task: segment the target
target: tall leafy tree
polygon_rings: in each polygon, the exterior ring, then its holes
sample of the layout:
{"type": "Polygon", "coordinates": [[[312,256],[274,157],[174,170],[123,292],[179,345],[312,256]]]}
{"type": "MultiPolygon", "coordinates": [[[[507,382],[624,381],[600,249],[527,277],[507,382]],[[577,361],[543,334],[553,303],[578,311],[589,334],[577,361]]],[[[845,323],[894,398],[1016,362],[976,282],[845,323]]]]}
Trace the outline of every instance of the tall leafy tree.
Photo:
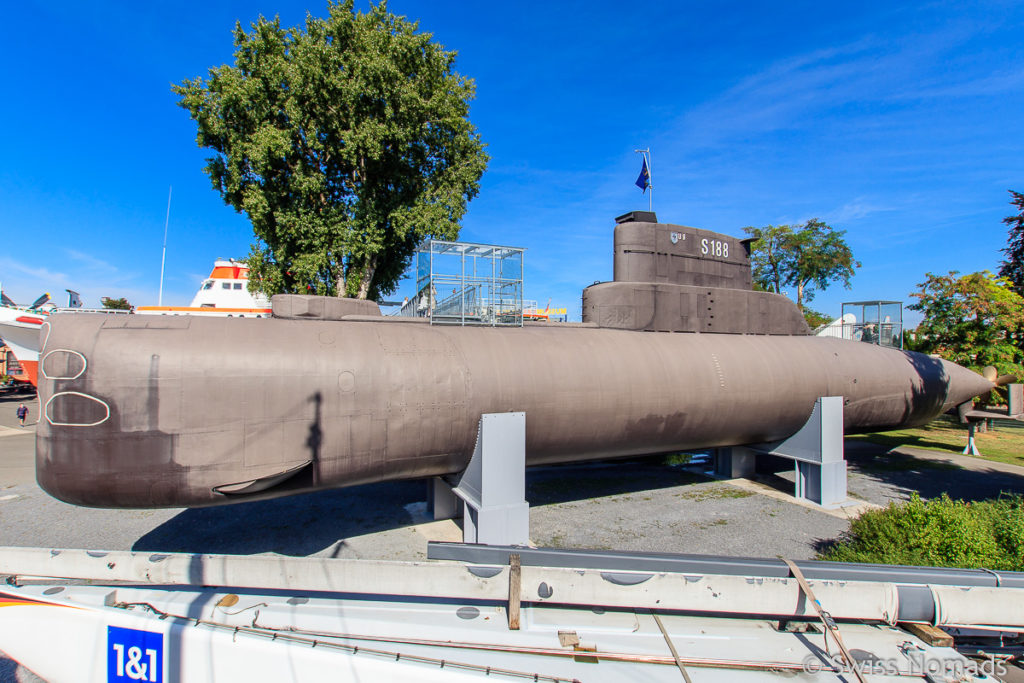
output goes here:
{"type": "Polygon", "coordinates": [[[825,290],[835,281],[841,282],[846,288],[850,288],[850,279],[860,265],[853,257],[852,251],[844,239],[845,231],[838,230],[815,218],[795,227],[787,225],[759,228],[748,227],[744,230],[756,240],[752,245],[753,276],[756,283],[768,291],[781,293],[782,286],[795,287],[799,307],[812,300],[817,290],[825,290]]]}
{"type": "Polygon", "coordinates": [[[1003,218],[1003,223],[1009,226],[1008,246],[1002,250],[1006,256],[1006,260],[1002,262],[999,272],[1000,276],[1007,278],[1011,281],[1013,289],[1019,294],[1024,295],[1024,194],[1010,190],[1011,198],[1011,204],[1018,208],[1018,214],[1003,218]]]}
{"type": "Polygon", "coordinates": [[[214,150],[204,170],[226,203],[250,218],[256,239],[249,257],[250,287],[268,293],[303,292],[374,299],[393,291],[417,244],[426,236],[455,239],[468,202],[476,195],[488,160],[480,137],[467,117],[476,86],[453,70],[456,52],[444,50],[415,24],[388,12],[385,1],[357,13],[352,0],[329,2],[326,20],[308,15],[304,29],[283,29],[278,20],[259,19],[248,32],[236,23],[234,63],[210,69],[208,78],[189,79],[172,88],[198,125],[197,145],[214,150]]]}
{"type": "Polygon", "coordinates": [[[953,271],[946,275],[927,274],[925,282],[919,284],[920,291],[911,295],[918,300],[908,308],[924,313],[923,321],[917,327],[917,350],[928,353],[935,353],[950,361],[979,370],[988,365],[995,366],[1001,373],[1021,373],[1024,352],[1014,342],[1013,337],[1024,325],[1024,298],[1012,290],[1012,283],[1006,278],[998,277],[987,271],[963,275],[953,271]]]}
{"type": "Polygon", "coordinates": [[[765,291],[781,293],[786,281],[787,246],[793,235],[792,228],[788,225],[775,226],[769,225],[763,228],[747,227],[743,229],[756,241],[752,245],[751,255],[752,275],[755,284],[765,291]]]}

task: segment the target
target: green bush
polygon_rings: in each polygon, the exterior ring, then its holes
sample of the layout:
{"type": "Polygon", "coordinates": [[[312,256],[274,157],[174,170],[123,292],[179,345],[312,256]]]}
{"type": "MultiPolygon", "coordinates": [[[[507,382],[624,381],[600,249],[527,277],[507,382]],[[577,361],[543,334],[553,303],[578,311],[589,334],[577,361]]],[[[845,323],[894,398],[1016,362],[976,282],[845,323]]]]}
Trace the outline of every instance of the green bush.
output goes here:
{"type": "Polygon", "coordinates": [[[853,522],[845,537],[819,555],[820,559],[833,561],[896,564],[1024,571],[1024,496],[1004,494],[997,499],[975,502],[953,501],[947,495],[925,502],[915,492],[910,501],[900,504],[890,503],[887,508],[866,512],[853,522]]]}

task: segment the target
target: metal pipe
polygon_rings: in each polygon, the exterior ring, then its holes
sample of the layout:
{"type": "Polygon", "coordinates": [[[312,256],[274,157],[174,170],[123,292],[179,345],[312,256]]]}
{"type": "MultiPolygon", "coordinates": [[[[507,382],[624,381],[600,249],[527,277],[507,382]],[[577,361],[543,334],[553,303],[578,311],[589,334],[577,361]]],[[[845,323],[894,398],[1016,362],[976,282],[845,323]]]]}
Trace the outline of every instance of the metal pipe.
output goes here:
{"type": "MultiPolygon", "coordinates": [[[[784,562],[778,559],[686,554],[625,552],[576,549],[530,548],[430,541],[427,550],[427,559],[456,561],[474,564],[507,565],[510,552],[519,553],[523,566],[568,567],[594,569],[657,572],[673,572],[694,575],[704,574],[785,578],[789,572],[784,562]]],[[[799,560],[796,564],[808,579],[840,581],[881,581],[904,584],[1024,588],[1024,572],[953,568],[814,561],[799,560]]]]}
{"type": "MultiPolygon", "coordinates": [[[[503,604],[508,599],[509,566],[355,560],[84,551],[25,548],[0,548],[0,574],[175,585],[192,585],[378,595],[441,596],[503,604]]],[[[608,571],[575,567],[540,567],[527,565],[522,568],[522,601],[540,604],[581,605],[756,616],[807,617],[814,616],[795,579],[731,575],[698,575],[670,572],[608,571]]],[[[886,622],[919,621],[942,624],[1000,626],[1009,630],[1024,629],[1024,613],[1014,607],[1024,604],[1024,588],[915,586],[922,594],[902,605],[907,596],[895,583],[813,579],[815,593],[835,618],[886,622]],[[938,608],[929,616],[925,591],[929,591],[938,608]]]]}

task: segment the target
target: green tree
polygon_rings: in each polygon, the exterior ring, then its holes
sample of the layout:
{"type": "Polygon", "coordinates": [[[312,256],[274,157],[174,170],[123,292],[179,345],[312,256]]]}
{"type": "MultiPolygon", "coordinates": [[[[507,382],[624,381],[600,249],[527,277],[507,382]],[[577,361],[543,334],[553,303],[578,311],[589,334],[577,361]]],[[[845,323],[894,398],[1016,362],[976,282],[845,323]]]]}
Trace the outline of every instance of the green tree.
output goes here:
{"type": "Polygon", "coordinates": [[[132,310],[133,307],[127,299],[122,297],[115,299],[108,297],[101,297],[101,303],[104,309],[125,310],[132,310]]]}
{"type": "Polygon", "coordinates": [[[803,307],[802,312],[811,330],[814,330],[835,320],[833,316],[817,311],[808,307],[803,307]]]}
{"type": "Polygon", "coordinates": [[[846,288],[850,288],[850,280],[859,264],[853,257],[852,251],[843,238],[845,231],[838,230],[815,218],[795,228],[787,225],[758,228],[748,227],[743,229],[756,240],[752,245],[752,262],[754,280],[766,290],[781,293],[783,286],[796,287],[796,302],[802,308],[805,301],[812,301],[816,290],[826,290],[833,281],[841,281],[846,288]]]}
{"type": "Polygon", "coordinates": [[[927,274],[925,283],[919,283],[920,291],[911,295],[918,300],[908,308],[923,313],[924,318],[917,328],[917,350],[928,353],[934,353],[946,359],[977,370],[989,365],[995,366],[1001,373],[1021,374],[1024,352],[1014,342],[1013,337],[1024,325],[1024,298],[1012,290],[1012,283],[1006,278],[998,277],[987,271],[960,276],[955,270],[946,275],[927,274]]]}
{"type": "Polygon", "coordinates": [[[923,348],[925,341],[919,331],[916,329],[903,329],[903,349],[910,351],[925,352],[923,348]]]}
{"type": "Polygon", "coordinates": [[[455,53],[435,43],[413,23],[388,12],[385,1],[356,13],[352,0],[329,2],[326,20],[307,15],[304,29],[283,29],[278,20],[259,19],[248,33],[236,23],[234,64],[211,68],[208,78],[189,79],[172,88],[198,125],[197,144],[215,151],[204,170],[225,202],[250,218],[256,239],[249,256],[250,289],[267,293],[304,292],[375,299],[394,290],[417,245],[426,236],[455,239],[468,201],[476,195],[488,160],[482,141],[467,117],[476,86],[453,70],[455,53]]]}
{"type": "Polygon", "coordinates": [[[770,225],[763,228],[747,227],[743,229],[755,240],[752,245],[751,254],[752,273],[755,286],[765,291],[781,294],[786,278],[785,266],[787,255],[787,246],[792,237],[793,231],[789,225],[774,226],[770,225]]]}
{"type": "Polygon", "coordinates": [[[1018,208],[1018,214],[1003,219],[1003,223],[1009,226],[1008,247],[1002,250],[1007,258],[1001,265],[999,275],[1009,279],[1015,292],[1024,295],[1024,194],[1010,190],[1012,204],[1018,208]]]}

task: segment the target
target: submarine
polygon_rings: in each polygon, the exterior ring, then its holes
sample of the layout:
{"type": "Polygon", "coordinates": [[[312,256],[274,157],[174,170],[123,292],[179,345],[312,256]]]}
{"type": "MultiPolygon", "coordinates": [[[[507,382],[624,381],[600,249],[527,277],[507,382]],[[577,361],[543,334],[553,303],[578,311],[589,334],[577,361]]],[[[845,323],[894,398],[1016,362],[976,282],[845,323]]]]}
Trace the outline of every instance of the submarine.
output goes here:
{"type": "Polygon", "coordinates": [[[36,440],[37,480],[54,497],[77,505],[118,508],[192,507],[234,503],[368,483],[455,474],[464,470],[473,454],[482,413],[525,411],[528,466],[771,442],[788,438],[805,424],[819,396],[842,396],[845,434],[920,425],[991,390],[995,383],[961,366],[923,354],[846,340],[813,336],[797,306],[784,296],[751,289],[750,241],[696,228],[657,222],[654,213],[635,211],[615,219],[613,280],[583,290],[581,323],[525,322],[520,328],[431,324],[429,319],[383,316],[375,302],[297,295],[274,295],[270,319],[165,316],[52,315],[42,329],[39,392],[42,413],[36,440]]]}

